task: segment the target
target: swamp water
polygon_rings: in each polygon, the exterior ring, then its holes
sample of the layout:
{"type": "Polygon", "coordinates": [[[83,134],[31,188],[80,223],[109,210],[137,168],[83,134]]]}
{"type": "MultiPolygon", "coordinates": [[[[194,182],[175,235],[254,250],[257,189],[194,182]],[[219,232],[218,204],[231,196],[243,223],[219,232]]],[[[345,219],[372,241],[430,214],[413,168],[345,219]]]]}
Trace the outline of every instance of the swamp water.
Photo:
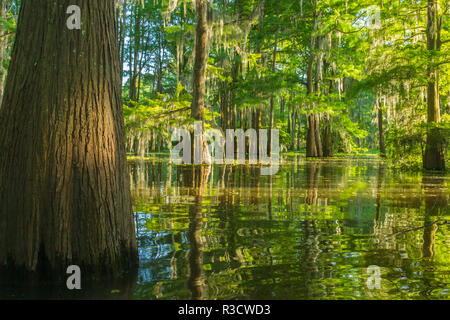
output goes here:
{"type": "Polygon", "coordinates": [[[130,169],[140,260],[140,267],[135,292],[136,299],[430,299],[450,299],[450,229],[445,220],[450,220],[450,175],[400,173],[388,170],[382,161],[367,159],[341,159],[309,161],[297,156],[284,159],[277,174],[273,176],[261,176],[259,167],[248,166],[214,166],[192,174],[192,168],[172,165],[162,159],[130,164],[130,169]],[[380,273],[379,283],[369,280],[375,269],[380,273]]]}
{"type": "Polygon", "coordinates": [[[304,157],[292,156],[282,160],[279,172],[273,176],[261,176],[257,166],[183,166],[171,165],[164,156],[144,162],[135,161],[129,163],[140,263],[139,271],[129,279],[113,282],[91,283],[82,282],[82,290],[68,290],[63,282],[47,287],[26,284],[22,287],[0,287],[0,298],[13,299],[21,298],[30,299],[200,299],[450,299],[450,225],[444,220],[450,220],[450,175],[393,172],[383,162],[372,159],[338,159],[305,161],[304,157]]]}

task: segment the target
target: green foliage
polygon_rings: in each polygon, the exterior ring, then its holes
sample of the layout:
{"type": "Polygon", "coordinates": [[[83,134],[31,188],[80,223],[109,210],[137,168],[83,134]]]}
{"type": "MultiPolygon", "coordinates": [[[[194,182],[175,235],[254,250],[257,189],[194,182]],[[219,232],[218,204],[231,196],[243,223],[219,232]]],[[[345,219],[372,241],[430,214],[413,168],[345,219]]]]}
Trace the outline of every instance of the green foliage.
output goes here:
{"type": "Polygon", "coordinates": [[[177,88],[176,92],[171,96],[167,94],[158,94],[151,99],[147,98],[142,99],[139,103],[135,102],[131,102],[131,106],[124,106],[123,109],[125,121],[125,127],[128,135],[134,135],[139,132],[145,132],[149,133],[154,131],[160,134],[166,139],[170,139],[171,135],[171,130],[176,127],[181,127],[193,121],[188,117],[191,98],[189,94],[185,93],[184,89],[180,84],[177,88]]]}
{"type": "MultiPolygon", "coordinates": [[[[321,138],[324,139],[325,119],[330,119],[332,148],[336,152],[362,152],[379,148],[378,115],[382,116],[382,124],[388,157],[395,163],[418,163],[429,131],[426,126],[426,89],[429,79],[428,68],[439,67],[442,123],[437,125],[443,138],[449,135],[447,117],[450,95],[450,53],[448,3],[440,0],[442,50],[428,50],[426,44],[427,1],[387,1],[364,0],[351,2],[338,0],[324,1],[287,1],[265,0],[263,9],[261,0],[234,0],[226,2],[216,1],[208,2],[208,60],[206,76],[205,115],[207,127],[230,125],[230,116],[235,127],[252,127],[257,111],[261,114],[261,127],[268,128],[272,122],[271,113],[272,105],[275,125],[280,130],[283,148],[301,150],[306,147],[307,116],[312,113],[320,115],[321,138]],[[380,24],[373,27],[369,8],[375,6],[380,9],[380,24]],[[309,95],[307,88],[308,70],[312,60],[313,92],[309,95]]],[[[139,104],[135,104],[134,119],[127,118],[127,126],[168,135],[163,127],[189,123],[187,110],[181,117],[166,116],[165,112],[190,106],[188,93],[192,92],[196,13],[191,1],[179,1],[175,8],[174,2],[145,0],[126,4],[125,17],[123,26],[124,98],[129,106],[131,80],[137,68],[139,104]],[[187,97],[174,101],[179,83],[183,86],[187,97]]]]}

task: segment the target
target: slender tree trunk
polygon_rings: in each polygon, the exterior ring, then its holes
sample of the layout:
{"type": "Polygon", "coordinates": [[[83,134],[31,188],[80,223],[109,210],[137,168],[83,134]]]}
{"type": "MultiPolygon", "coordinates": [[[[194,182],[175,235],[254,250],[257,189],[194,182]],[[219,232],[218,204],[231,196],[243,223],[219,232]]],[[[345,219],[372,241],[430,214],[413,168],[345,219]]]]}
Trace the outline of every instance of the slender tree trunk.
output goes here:
{"type": "Polygon", "coordinates": [[[315,126],[315,118],[314,114],[309,114],[307,117],[307,121],[308,125],[307,130],[307,139],[306,156],[309,157],[317,157],[318,154],[316,145],[315,140],[316,142],[315,133],[316,135],[315,126]]]}
{"type": "Polygon", "coordinates": [[[320,130],[320,116],[317,112],[315,115],[314,129],[315,127],[315,142],[317,150],[317,157],[323,157],[323,150],[321,141],[320,130]]]}
{"type": "MultiPolygon", "coordinates": [[[[445,163],[443,142],[443,138],[440,133],[439,129],[435,128],[430,128],[427,133],[427,137],[425,153],[423,161],[424,168],[430,170],[445,170],[445,163]]],[[[427,116],[427,123],[433,126],[440,122],[440,107],[439,84],[439,67],[432,65],[434,61],[430,61],[428,68],[428,77],[427,100],[428,111],[427,116]]],[[[441,27],[438,12],[438,0],[428,0],[427,39],[427,49],[430,51],[436,51],[440,50],[441,43],[440,40],[440,29],[441,27]]]]}
{"type": "Polygon", "coordinates": [[[381,106],[381,102],[379,97],[377,94],[377,99],[376,103],[377,105],[378,121],[379,141],[379,146],[380,156],[384,158],[386,157],[386,152],[384,136],[383,121],[383,110],[381,106]]]}
{"type": "Polygon", "coordinates": [[[132,75],[130,78],[130,100],[135,101],[139,101],[138,92],[138,84],[139,62],[140,41],[141,35],[141,20],[140,13],[139,4],[135,4],[134,18],[135,18],[134,32],[134,36],[133,65],[132,75]]]}
{"type": "Polygon", "coordinates": [[[0,265],[11,271],[34,271],[42,277],[65,277],[66,268],[73,264],[80,266],[84,277],[118,276],[122,272],[135,268],[138,261],[128,173],[125,151],[117,31],[113,0],[96,1],[78,0],[82,16],[82,30],[70,30],[66,28],[66,10],[72,1],[22,0],[16,39],[6,85],[3,109],[0,116],[0,265]]]}
{"type": "Polygon", "coordinates": [[[332,127],[332,122],[331,117],[329,113],[327,113],[326,112],[324,121],[323,140],[323,156],[326,157],[332,157],[333,155],[333,146],[332,127]]]}
{"type": "MultiPolygon", "coordinates": [[[[323,155],[321,142],[320,135],[320,118],[318,113],[312,112],[308,117],[307,141],[306,142],[307,146],[307,150],[306,157],[322,157],[323,155]]],[[[315,35],[311,35],[310,57],[308,65],[307,74],[307,92],[308,96],[313,95],[317,90],[319,86],[318,83],[318,79],[316,79],[316,85],[314,86],[313,78],[314,68],[314,63],[316,59],[316,54],[315,56],[314,51],[317,46],[318,38],[317,40],[315,35]]],[[[314,25],[314,32],[317,28],[317,16],[315,16],[314,25]]],[[[316,62],[316,64],[316,70],[318,67],[316,62]]]]}
{"type": "MultiPolygon", "coordinates": [[[[1,110],[2,101],[3,97],[6,74],[7,70],[3,67],[3,62],[5,54],[5,49],[8,42],[8,36],[4,32],[0,30],[0,108],[1,110]]],[[[5,1],[3,0],[0,3],[0,19],[5,19],[6,17],[6,10],[7,10],[5,1]]]]}
{"type": "MultiPolygon", "coordinates": [[[[275,73],[276,69],[277,50],[278,40],[278,28],[275,35],[275,38],[273,50],[272,73],[275,73]]],[[[272,130],[274,126],[274,93],[272,93],[270,100],[270,113],[269,118],[270,116],[269,123],[269,128],[272,130]]],[[[270,155],[272,150],[272,136],[273,135],[269,134],[268,141],[268,149],[267,154],[270,155]]],[[[277,17],[278,15],[278,8],[277,10],[277,17]]]]}
{"type": "MultiPolygon", "coordinates": [[[[262,48],[264,40],[263,36],[264,26],[265,5],[265,1],[262,1],[262,4],[258,11],[258,24],[259,40],[257,41],[257,45],[256,52],[261,55],[258,60],[258,64],[264,67],[264,61],[262,52],[262,48]]],[[[253,126],[257,133],[258,137],[257,146],[258,154],[262,154],[262,153],[266,147],[260,143],[259,135],[259,131],[262,125],[262,109],[264,106],[262,103],[255,108],[254,117],[254,126],[253,126]]],[[[263,93],[259,91],[258,96],[262,100],[263,93]]]]}
{"type": "Polygon", "coordinates": [[[122,84],[123,72],[123,67],[125,60],[125,38],[126,34],[127,8],[127,0],[123,0],[122,10],[121,14],[122,14],[120,22],[120,34],[119,38],[120,50],[120,60],[121,78],[121,82],[122,84]]]}
{"type": "MultiPolygon", "coordinates": [[[[334,143],[332,127],[332,123],[333,123],[331,115],[328,112],[324,114],[323,138],[323,157],[332,157],[334,153],[334,143]]],[[[334,79],[336,71],[333,65],[324,60],[323,64],[324,66],[324,71],[331,74],[334,79]]],[[[326,89],[328,95],[334,94],[335,90],[335,84],[336,84],[335,80],[331,79],[329,83],[328,90],[326,89]]],[[[334,100],[334,96],[333,98],[329,99],[329,103],[332,104],[334,100]]]]}
{"type": "Polygon", "coordinates": [[[198,0],[196,3],[197,16],[195,50],[195,58],[193,76],[193,99],[191,109],[191,115],[194,119],[203,121],[204,115],[204,105],[205,83],[205,78],[207,59],[206,53],[207,39],[207,0],[198,0]]]}
{"type": "MultiPolygon", "coordinates": [[[[204,106],[205,84],[205,80],[207,61],[207,0],[197,0],[196,3],[197,21],[196,26],[195,54],[195,58],[193,76],[193,99],[191,107],[191,117],[196,120],[203,122],[204,120],[204,106]]],[[[193,149],[194,149],[195,140],[199,141],[197,145],[202,145],[201,158],[200,162],[204,162],[204,152],[206,149],[205,140],[203,134],[204,129],[202,124],[202,132],[200,137],[195,137],[192,139],[193,149]]],[[[192,150],[192,157],[194,158],[196,151],[192,150]]]]}
{"type": "Polygon", "coordinates": [[[291,135],[292,139],[292,143],[291,145],[293,150],[294,150],[298,149],[297,140],[298,139],[296,139],[299,134],[299,132],[297,130],[297,120],[298,122],[297,115],[297,110],[295,110],[292,112],[291,129],[292,134],[291,135]]]}
{"type": "Polygon", "coordinates": [[[301,148],[301,136],[300,134],[301,130],[302,116],[299,114],[297,117],[297,122],[296,137],[296,142],[297,150],[300,150],[301,148]]]}
{"type": "Polygon", "coordinates": [[[165,55],[164,40],[163,35],[164,29],[161,29],[159,35],[159,43],[158,58],[157,79],[157,92],[159,93],[163,93],[163,68],[165,55]]]}
{"type": "MultiPolygon", "coordinates": [[[[287,123],[286,132],[292,137],[293,137],[293,135],[291,129],[291,121],[292,117],[290,107],[288,107],[288,114],[287,123]]],[[[292,142],[290,148],[292,151],[294,148],[294,140],[292,139],[292,142]]]]}
{"type": "MultiPolygon", "coordinates": [[[[317,151],[315,133],[315,115],[312,113],[307,116],[307,126],[306,157],[317,157],[317,151]]],[[[311,51],[308,67],[307,74],[307,94],[310,95],[313,93],[313,81],[314,55],[311,51]]],[[[312,42],[311,47],[313,50],[314,46],[314,38],[310,41],[312,42]]]]}

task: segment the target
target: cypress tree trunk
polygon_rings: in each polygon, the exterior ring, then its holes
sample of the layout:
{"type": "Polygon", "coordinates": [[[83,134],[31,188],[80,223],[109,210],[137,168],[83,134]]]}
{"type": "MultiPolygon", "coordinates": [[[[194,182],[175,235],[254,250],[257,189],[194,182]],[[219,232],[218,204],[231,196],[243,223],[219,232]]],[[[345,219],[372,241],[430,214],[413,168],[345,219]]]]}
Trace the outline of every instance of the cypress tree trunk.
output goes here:
{"type": "Polygon", "coordinates": [[[383,111],[381,105],[380,97],[377,96],[377,101],[376,101],[378,117],[378,121],[379,141],[379,146],[380,156],[384,158],[386,157],[386,152],[384,135],[383,122],[383,111]]]}
{"type": "MultiPolygon", "coordinates": [[[[330,113],[325,113],[324,117],[323,136],[323,157],[333,157],[334,151],[334,143],[332,127],[332,118],[330,113]]],[[[330,72],[333,77],[336,75],[336,71],[332,64],[329,63],[324,60],[324,68],[325,72],[330,72]],[[328,70],[331,65],[331,71],[328,70]]],[[[328,95],[334,94],[335,90],[335,80],[330,80],[329,85],[328,91],[328,95]]]]}
{"type": "MultiPolygon", "coordinates": [[[[316,114],[312,113],[307,116],[307,128],[306,151],[306,157],[318,157],[318,152],[316,144],[316,140],[315,133],[316,135],[315,126],[315,115],[316,114]]],[[[314,59],[314,55],[311,51],[308,67],[307,76],[307,92],[308,96],[313,95],[313,75],[314,59]]],[[[312,38],[311,43],[312,41],[311,48],[314,48],[314,38],[312,38]]]]}
{"type": "MultiPolygon", "coordinates": [[[[277,28],[275,36],[273,51],[272,67],[272,71],[275,75],[276,69],[277,52],[278,38],[278,28],[277,28]]],[[[271,94],[270,103],[269,126],[270,130],[274,129],[274,120],[275,116],[274,111],[274,93],[271,94]]],[[[270,133],[268,139],[267,154],[271,156],[272,146],[272,136],[270,133]]],[[[278,8],[277,10],[277,17],[278,15],[278,8]]]]}
{"type": "Polygon", "coordinates": [[[136,267],[138,259],[125,148],[125,141],[120,82],[120,71],[117,38],[117,25],[113,0],[94,1],[88,0],[76,1],[81,9],[81,30],[70,30],[66,27],[67,9],[73,1],[22,0],[17,32],[0,119],[0,266],[9,271],[22,271],[44,277],[64,277],[67,266],[73,264],[80,266],[84,277],[116,276],[136,267]]]}
{"type": "MultiPolygon", "coordinates": [[[[0,29],[0,110],[1,108],[2,101],[4,89],[4,84],[6,76],[6,70],[3,66],[3,60],[5,53],[5,48],[8,42],[8,35],[0,29]]],[[[0,1],[0,19],[5,19],[6,17],[6,10],[7,10],[5,1],[0,1]]]]}
{"type": "MultiPolygon", "coordinates": [[[[425,153],[423,161],[423,165],[425,169],[434,170],[445,170],[445,163],[443,143],[443,139],[438,129],[436,128],[430,128],[427,133],[427,137],[425,153]]],[[[438,66],[434,66],[432,61],[428,68],[428,77],[427,100],[428,109],[427,122],[432,125],[440,122],[440,107],[439,84],[439,70],[438,66]]],[[[440,29],[441,27],[438,12],[438,0],[428,0],[427,36],[427,50],[434,51],[440,50],[441,43],[440,38],[440,29]]]]}
{"type": "Polygon", "coordinates": [[[130,100],[138,102],[139,98],[138,94],[138,90],[139,66],[139,52],[140,48],[141,30],[141,26],[140,7],[139,9],[140,4],[135,4],[134,17],[135,21],[134,26],[134,36],[133,34],[134,40],[134,45],[133,66],[132,75],[130,79],[130,100]]]}
{"type": "Polygon", "coordinates": [[[316,140],[315,133],[316,135],[315,126],[315,115],[310,113],[307,117],[307,135],[306,152],[306,156],[309,157],[318,157],[318,153],[316,144],[316,140]]]}
{"type": "Polygon", "coordinates": [[[326,157],[332,157],[333,155],[333,144],[332,127],[332,122],[331,117],[329,113],[326,113],[325,116],[324,120],[323,141],[323,156],[326,157]]]}
{"type": "MultiPolygon", "coordinates": [[[[307,116],[307,121],[308,129],[307,127],[306,156],[309,157],[322,157],[323,155],[320,133],[320,118],[319,114],[313,111],[312,113],[307,116]]],[[[316,57],[313,51],[318,48],[318,40],[315,35],[311,35],[310,56],[308,64],[307,75],[307,95],[310,96],[319,91],[319,87],[318,83],[319,79],[316,79],[316,85],[314,85],[314,68],[316,57]]],[[[314,10],[314,31],[317,30],[317,15],[314,10]]],[[[316,66],[317,69],[317,63],[316,66]]]]}
{"type": "Polygon", "coordinates": [[[314,127],[315,125],[315,142],[317,150],[317,157],[323,157],[323,151],[320,133],[320,115],[316,113],[315,116],[314,127]]]}
{"type": "Polygon", "coordinates": [[[204,114],[204,105],[205,83],[205,78],[207,59],[206,53],[207,39],[207,0],[197,0],[196,3],[197,16],[195,50],[195,58],[193,76],[193,99],[191,109],[191,116],[197,120],[203,120],[204,114]]]}
{"type": "MultiPolygon", "coordinates": [[[[193,74],[193,99],[191,107],[191,117],[196,120],[204,122],[204,106],[205,84],[205,78],[207,62],[207,0],[197,0],[196,3],[197,21],[196,26],[195,54],[195,58],[193,74]]],[[[206,144],[204,137],[204,129],[202,123],[202,129],[200,137],[193,135],[192,144],[192,161],[195,162],[195,158],[196,150],[194,150],[195,145],[202,146],[202,150],[198,152],[201,164],[205,160],[206,144]]]]}
{"type": "Polygon", "coordinates": [[[126,27],[127,21],[127,0],[124,0],[122,6],[121,10],[119,38],[120,58],[121,80],[121,84],[122,82],[123,74],[124,72],[123,67],[125,60],[125,41],[126,33],[127,25],[126,27]]]}

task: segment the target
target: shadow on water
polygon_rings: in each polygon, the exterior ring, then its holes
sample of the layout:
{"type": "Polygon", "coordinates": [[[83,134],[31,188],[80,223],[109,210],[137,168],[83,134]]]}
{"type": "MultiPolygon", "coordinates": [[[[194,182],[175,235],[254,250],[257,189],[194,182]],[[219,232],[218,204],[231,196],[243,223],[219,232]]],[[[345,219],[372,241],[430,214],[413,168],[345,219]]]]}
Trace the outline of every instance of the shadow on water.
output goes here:
{"type": "Polygon", "coordinates": [[[77,300],[87,300],[96,299],[107,300],[111,299],[118,300],[126,300],[133,299],[135,293],[137,278],[137,273],[130,274],[119,279],[99,281],[91,281],[83,280],[83,273],[81,273],[81,290],[68,290],[65,278],[60,281],[48,282],[32,282],[24,281],[12,284],[6,281],[2,281],[0,285],[0,299],[10,300],[21,299],[29,300],[36,299],[41,299],[64,300],[68,299],[77,300]]]}

